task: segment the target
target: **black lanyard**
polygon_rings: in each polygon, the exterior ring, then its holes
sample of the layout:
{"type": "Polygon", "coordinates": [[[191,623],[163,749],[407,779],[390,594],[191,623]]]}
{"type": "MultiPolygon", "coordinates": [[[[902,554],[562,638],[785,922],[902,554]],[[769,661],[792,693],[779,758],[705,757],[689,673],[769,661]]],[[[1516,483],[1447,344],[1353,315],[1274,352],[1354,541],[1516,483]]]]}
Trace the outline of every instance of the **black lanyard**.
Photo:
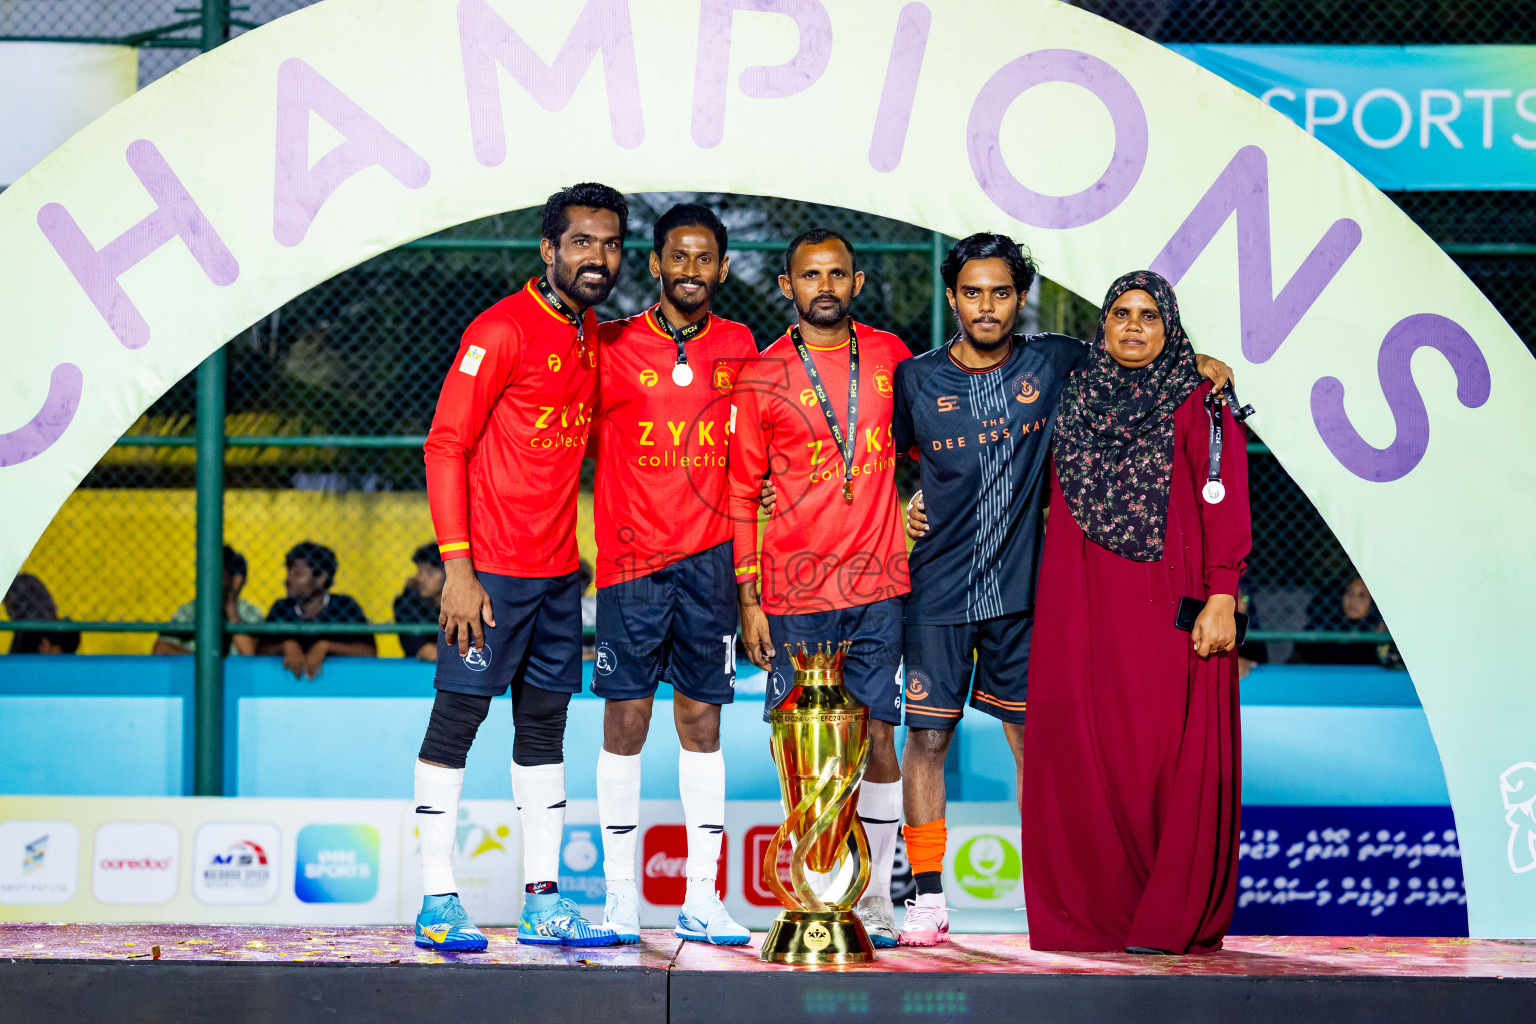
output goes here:
{"type": "Polygon", "coordinates": [[[569,323],[576,327],[577,335],[577,341],[584,344],[584,318],[577,316],[561,298],[548,282],[546,277],[542,276],[536,279],[536,286],[543,300],[569,323]]]}
{"type": "Polygon", "coordinates": [[[856,331],[850,319],[849,333],[848,432],[844,435],[808,348],[801,337],[798,327],[791,327],[789,332],[831,432],[845,463],[845,475],[842,493],[846,502],[853,502],[852,484],[854,448],[856,443],[859,359],[856,331]]]}
{"type": "Polygon", "coordinates": [[[685,366],[688,362],[685,344],[701,334],[708,325],[709,314],[698,321],[678,328],[673,327],[657,305],[650,310],[659,329],[676,343],[676,364],[685,366]]]}
{"type": "Polygon", "coordinates": [[[1217,398],[1217,394],[1214,390],[1206,396],[1204,403],[1208,416],[1209,423],[1208,446],[1209,456],[1207,478],[1201,494],[1209,504],[1221,503],[1225,495],[1225,488],[1220,476],[1223,441],[1222,413],[1217,398]]]}

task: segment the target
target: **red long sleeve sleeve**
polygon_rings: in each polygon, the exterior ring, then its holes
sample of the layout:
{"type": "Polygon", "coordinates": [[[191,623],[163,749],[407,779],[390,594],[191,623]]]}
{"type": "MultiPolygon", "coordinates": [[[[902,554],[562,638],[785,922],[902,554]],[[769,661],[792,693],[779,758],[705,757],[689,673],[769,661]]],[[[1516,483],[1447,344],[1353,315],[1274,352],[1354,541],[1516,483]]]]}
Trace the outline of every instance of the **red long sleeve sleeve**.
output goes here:
{"type": "Polygon", "coordinates": [[[481,317],[465,330],[453,365],[444,382],[424,450],[429,507],[442,559],[470,557],[468,463],[488,424],[493,407],[515,373],[519,362],[520,337],[516,325],[506,318],[481,317]]]}

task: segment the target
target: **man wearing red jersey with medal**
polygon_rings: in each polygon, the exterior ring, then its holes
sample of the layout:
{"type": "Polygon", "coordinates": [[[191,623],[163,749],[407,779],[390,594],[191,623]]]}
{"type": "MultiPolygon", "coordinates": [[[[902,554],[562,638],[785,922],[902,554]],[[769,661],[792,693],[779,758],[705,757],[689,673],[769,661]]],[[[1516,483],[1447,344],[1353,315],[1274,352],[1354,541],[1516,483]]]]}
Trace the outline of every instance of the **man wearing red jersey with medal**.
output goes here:
{"type": "Polygon", "coordinates": [[[897,935],[890,898],[890,881],[903,800],[893,734],[900,715],[904,596],[910,588],[894,479],[897,451],[892,439],[893,382],[896,365],[911,354],[899,337],[855,322],[848,309],[864,283],[850,243],[836,231],[818,228],[798,236],[788,247],[780,288],[794,303],[798,323],[740,372],[734,386],[729,480],[742,641],[751,661],[768,672],[766,703],[771,710],[785,695],[793,678],[790,644],[851,641],[844,668],[844,683],[870,710],[870,754],[857,805],[870,840],[872,869],[869,885],[856,908],[876,946],[895,946],[897,935]],[[765,475],[777,494],[777,505],[758,542],[757,504],[765,475]]]}
{"type": "Polygon", "coordinates": [[[598,327],[601,369],[594,498],[598,593],[593,692],[607,700],[596,780],[607,886],[606,921],[623,942],[639,942],[639,906],[635,875],[643,748],[659,681],[671,683],[675,724],[680,742],[679,785],[688,838],[686,898],[678,916],[677,937],[723,945],[745,945],[750,933],[731,918],[716,893],[716,874],[724,827],[725,765],[719,742],[721,706],[734,700],[736,613],[731,526],[726,510],[726,453],[731,388],[742,366],[757,355],[749,328],[711,313],[711,300],[728,273],[727,230],[713,211],[694,203],[670,209],[656,222],[650,268],[662,288],[658,303],[640,314],[598,327]]]}

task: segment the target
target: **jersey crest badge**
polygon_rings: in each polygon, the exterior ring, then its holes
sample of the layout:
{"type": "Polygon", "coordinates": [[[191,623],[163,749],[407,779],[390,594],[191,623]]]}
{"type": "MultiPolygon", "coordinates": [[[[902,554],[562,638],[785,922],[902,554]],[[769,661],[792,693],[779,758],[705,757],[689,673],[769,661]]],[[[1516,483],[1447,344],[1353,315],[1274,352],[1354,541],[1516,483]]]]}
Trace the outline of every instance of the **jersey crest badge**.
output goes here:
{"type": "Polygon", "coordinates": [[[890,395],[892,392],[892,384],[891,375],[883,369],[877,369],[874,378],[875,387],[878,392],[883,395],[890,395]]]}
{"type": "Polygon", "coordinates": [[[1031,373],[1026,372],[1015,377],[1011,383],[1011,387],[1014,399],[1021,404],[1031,404],[1038,400],[1041,394],[1041,389],[1038,379],[1031,373]]]}

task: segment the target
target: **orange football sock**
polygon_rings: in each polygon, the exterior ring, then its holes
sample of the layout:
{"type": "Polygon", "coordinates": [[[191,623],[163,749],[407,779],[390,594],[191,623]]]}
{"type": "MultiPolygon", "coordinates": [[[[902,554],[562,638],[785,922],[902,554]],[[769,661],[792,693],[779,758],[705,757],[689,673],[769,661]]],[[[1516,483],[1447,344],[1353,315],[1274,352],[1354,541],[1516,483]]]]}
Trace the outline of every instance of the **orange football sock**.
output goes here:
{"type": "Polygon", "coordinates": [[[946,819],[942,818],[918,826],[904,825],[902,829],[909,863],[914,874],[941,871],[947,842],[946,819]]]}

